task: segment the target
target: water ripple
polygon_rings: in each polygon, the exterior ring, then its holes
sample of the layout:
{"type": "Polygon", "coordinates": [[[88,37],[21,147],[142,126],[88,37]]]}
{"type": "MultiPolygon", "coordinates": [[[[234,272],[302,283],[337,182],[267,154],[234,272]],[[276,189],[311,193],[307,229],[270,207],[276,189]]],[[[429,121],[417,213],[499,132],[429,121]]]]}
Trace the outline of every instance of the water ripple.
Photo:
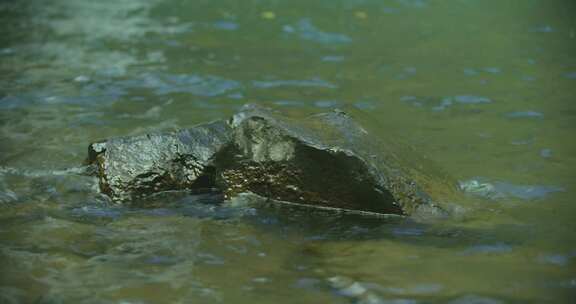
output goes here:
{"type": "Polygon", "coordinates": [[[556,186],[536,185],[517,185],[512,183],[499,181],[489,182],[482,178],[465,181],[460,183],[460,186],[463,191],[476,195],[491,199],[511,198],[515,198],[527,201],[532,200],[542,199],[553,193],[566,191],[563,187],[556,186]]]}
{"type": "Polygon", "coordinates": [[[485,104],[492,103],[492,99],[483,96],[471,95],[457,95],[455,96],[450,96],[441,98],[435,97],[404,96],[400,98],[401,101],[412,105],[417,107],[421,107],[428,108],[433,111],[443,111],[450,107],[458,104],[465,105],[485,104]]]}
{"type": "Polygon", "coordinates": [[[525,118],[540,119],[544,117],[544,116],[545,115],[540,112],[534,111],[528,110],[530,111],[519,111],[511,112],[504,115],[507,116],[505,117],[514,119],[519,118],[525,118]]]}
{"type": "Polygon", "coordinates": [[[252,81],[252,85],[257,88],[265,89],[272,88],[288,86],[301,87],[319,87],[324,88],[335,89],[339,87],[334,84],[329,82],[318,78],[311,78],[313,79],[301,80],[274,80],[256,81],[252,81]]]}
{"type": "Polygon", "coordinates": [[[240,26],[236,23],[231,21],[220,20],[213,23],[213,27],[217,29],[229,31],[234,31],[238,29],[239,27],[240,26]]]}
{"type": "Polygon", "coordinates": [[[190,93],[197,96],[208,97],[212,97],[222,95],[238,89],[243,88],[240,82],[213,75],[183,74],[153,74],[151,73],[137,78],[116,82],[116,85],[125,88],[143,88],[152,89],[158,95],[165,95],[175,93],[190,93]]]}
{"type": "Polygon", "coordinates": [[[476,295],[470,294],[472,295],[465,295],[448,302],[448,304],[503,304],[504,302],[500,300],[492,298],[476,295]]]}
{"type": "Polygon", "coordinates": [[[317,42],[323,44],[347,44],[352,42],[352,39],[348,36],[344,34],[326,32],[316,27],[309,18],[305,18],[300,20],[294,25],[286,25],[283,27],[283,31],[288,34],[297,36],[303,40],[307,40],[317,42]]]}
{"type": "Polygon", "coordinates": [[[566,73],[565,72],[564,77],[568,79],[576,80],[576,72],[568,72],[570,73],[566,73]]]}
{"type": "Polygon", "coordinates": [[[512,246],[509,245],[504,243],[498,243],[494,244],[489,244],[475,245],[468,248],[461,253],[465,255],[480,254],[499,254],[508,253],[512,251],[512,246]]]}

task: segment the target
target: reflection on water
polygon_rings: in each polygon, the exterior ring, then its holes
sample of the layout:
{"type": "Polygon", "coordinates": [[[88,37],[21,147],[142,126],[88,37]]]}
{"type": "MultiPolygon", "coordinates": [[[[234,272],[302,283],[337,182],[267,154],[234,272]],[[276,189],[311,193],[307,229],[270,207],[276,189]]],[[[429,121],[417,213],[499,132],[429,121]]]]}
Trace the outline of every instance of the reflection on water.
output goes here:
{"type": "Polygon", "coordinates": [[[114,1],[25,0],[0,2],[0,270],[0,303],[434,303],[569,303],[576,295],[574,219],[575,114],[576,28],[573,3],[562,0],[482,0],[437,1],[433,0],[335,1],[128,0],[114,1]],[[371,219],[296,211],[221,205],[218,197],[167,193],[139,202],[147,208],[116,205],[97,192],[97,183],[80,168],[89,142],[113,136],[139,134],[152,130],[187,127],[203,121],[226,117],[246,102],[260,102],[297,115],[335,108],[359,109],[369,114],[361,122],[381,139],[400,138],[460,180],[468,195],[454,205],[458,215],[438,223],[418,223],[409,219],[371,219]]]}

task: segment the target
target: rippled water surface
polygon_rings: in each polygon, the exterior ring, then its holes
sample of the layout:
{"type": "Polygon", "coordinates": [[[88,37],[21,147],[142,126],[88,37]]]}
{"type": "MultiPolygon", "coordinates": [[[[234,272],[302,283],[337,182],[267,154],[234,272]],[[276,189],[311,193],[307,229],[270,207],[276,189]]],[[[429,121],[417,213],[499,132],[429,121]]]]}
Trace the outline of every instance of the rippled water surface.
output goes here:
{"type": "Polygon", "coordinates": [[[576,4],[569,0],[349,0],[345,1],[111,0],[25,0],[0,2],[0,303],[573,303],[576,298],[576,208],[574,203],[576,156],[576,4]],[[365,113],[360,120],[379,138],[400,138],[457,178],[468,193],[453,218],[433,223],[419,223],[409,220],[381,220],[266,210],[242,209],[208,204],[209,198],[171,195],[153,198],[160,207],[143,209],[115,206],[99,195],[93,179],[77,174],[89,142],[114,136],[140,134],[151,130],[180,128],[227,116],[249,101],[270,105],[287,112],[303,114],[336,108],[356,108],[365,113]]]}

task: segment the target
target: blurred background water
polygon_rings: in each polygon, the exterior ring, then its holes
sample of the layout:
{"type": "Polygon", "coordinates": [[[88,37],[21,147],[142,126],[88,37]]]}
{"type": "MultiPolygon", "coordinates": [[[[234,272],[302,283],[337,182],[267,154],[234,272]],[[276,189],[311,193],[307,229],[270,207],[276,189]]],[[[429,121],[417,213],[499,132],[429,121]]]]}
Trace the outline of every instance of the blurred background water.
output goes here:
{"type": "Polygon", "coordinates": [[[576,156],[576,2],[569,0],[349,0],[334,1],[264,0],[233,1],[229,0],[22,0],[0,2],[0,303],[538,303],[572,303],[576,298],[576,208],[574,203],[576,156]],[[159,197],[165,208],[133,209],[111,205],[99,195],[93,179],[76,175],[73,168],[82,163],[89,142],[114,136],[139,134],[152,130],[169,130],[227,116],[250,101],[301,114],[337,108],[356,108],[367,113],[364,122],[382,138],[400,138],[455,176],[471,194],[461,203],[462,215],[436,224],[329,217],[245,210],[205,204],[202,197],[159,197]]]}

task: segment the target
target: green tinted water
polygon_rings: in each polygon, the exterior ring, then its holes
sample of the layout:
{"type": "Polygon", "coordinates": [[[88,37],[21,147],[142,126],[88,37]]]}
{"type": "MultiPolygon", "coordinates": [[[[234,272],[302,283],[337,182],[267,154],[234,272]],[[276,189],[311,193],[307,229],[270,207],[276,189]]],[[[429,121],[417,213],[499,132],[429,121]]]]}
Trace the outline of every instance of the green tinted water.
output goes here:
{"type": "Polygon", "coordinates": [[[99,0],[0,1],[0,302],[7,303],[571,303],[576,296],[575,178],[576,58],[576,5],[570,0],[524,0],[253,1],[99,0]],[[226,116],[246,102],[259,102],[292,112],[307,113],[336,107],[361,109],[369,117],[362,121],[382,138],[399,137],[469,186],[475,180],[493,184],[492,192],[457,203],[462,209],[458,217],[435,224],[371,221],[355,218],[338,219],[204,206],[189,198],[165,198],[175,207],[143,210],[112,207],[98,194],[92,179],[61,170],[81,164],[89,142],[107,137],[183,127],[226,116]]]}

